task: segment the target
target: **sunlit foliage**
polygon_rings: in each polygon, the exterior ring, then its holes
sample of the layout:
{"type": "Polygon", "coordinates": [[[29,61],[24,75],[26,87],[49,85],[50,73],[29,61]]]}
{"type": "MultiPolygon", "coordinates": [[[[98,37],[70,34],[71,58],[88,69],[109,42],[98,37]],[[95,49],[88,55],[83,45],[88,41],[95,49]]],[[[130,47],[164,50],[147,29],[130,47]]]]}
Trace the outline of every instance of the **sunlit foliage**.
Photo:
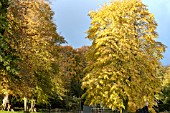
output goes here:
{"type": "Polygon", "coordinates": [[[88,31],[88,38],[92,41],[92,45],[89,49],[88,54],[88,58],[91,64],[87,66],[86,71],[86,75],[83,80],[83,88],[88,89],[84,95],[86,102],[92,105],[100,104],[103,106],[122,111],[122,109],[130,111],[134,111],[145,106],[148,102],[150,109],[155,104],[154,100],[154,96],[160,89],[160,81],[158,77],[157,79],[156,69],[160,64],[160,60],[165,49],[165,46],[161,43],[155,40],[158,36],[155,30],[157,25],[154,19],[154,15],[149,12],[147,8],[142,2],[141,0],[117,0],[113,1],[109,4],[104,5],[100,10],[96,11],[92,11],[89,15],[91,19],[91,25],[88,31]]]}
{"type": "Polygon", "coordinates": [[[50,94],[49,90],[52,90],[53,86],[52,82],[52,78],[53,74],[50,73],[52,69],[51,65],[53,62],[53,56],[51,53],[53,49],[53,46],[60,44],[66,41],[56,32],[56,25],[52,22],[53,13],[48,2],[43,1],[45,0],[39,1],[24,1],[12,0],[8,9],[8,17],[10,25],[10,29],[11,29],[13,35],[19,39],[13,43],[14,48],[15,47],[20,58],[21,59],[18,66],[20,70],[19,72],[20,80],[20,84],[16,84],[16,89],[19,89],[14,93],[16,93],[22,97],[35,98],[39,100],[39,101],[46,102],[48,98],[48,94],[50,94]]]}

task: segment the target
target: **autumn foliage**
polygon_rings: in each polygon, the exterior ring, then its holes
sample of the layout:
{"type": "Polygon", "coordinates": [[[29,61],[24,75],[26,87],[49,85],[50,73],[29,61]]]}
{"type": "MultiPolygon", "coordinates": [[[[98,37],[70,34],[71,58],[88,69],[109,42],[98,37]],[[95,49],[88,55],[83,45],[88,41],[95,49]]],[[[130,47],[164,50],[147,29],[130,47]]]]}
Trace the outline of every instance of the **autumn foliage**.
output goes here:
{"type": "Polygon", "coordinates": [[[106,108],[117,109],[121,112],[134,112],[137,110],[142,108],[148,104],[149,110],[154,113],[153,107],[155,104],[155,99],[159,99],[166,103],[170,102],[170,97],[169,92],[170,88],[170,68],[162,66],[160,61],[163,57],[162,53],[165,51],[165,45],[157,41],[158,35],[156,31],[157,24],[152,13],[150,13],[146,5],[142,3],[142,0],[114,0],[109,3],[102,6],[99,10],[90,12],[91,24],[87,32],[87,38],[92,41],[92,45],[88,47],[84,46],[80,48],[74,48],[70,46],[63,46],[62,44],[66,43],[65,39],[56,32],[57,28],[53,20],[54,13],[51,9],[49,1],[43,0],[1,0],[0,3],[0,85],[0,96],[5,97],[12,96],[14,98],[25,99],[25,106],[27,98],[31,104],[31,109],[33,112],[33,102],[40,105],[51,105],[54,101],[55,105],[59,101],[66,108],[74,108],[75,102],[80,107],[81,98],[86,104],[94,106],[98,104],[106,108]]]}
{"type": "Polygon", "coordinates": [[[157,25],[152,14],[148,11],[147,7],[139,0],[119,0],[117,1],[113,1],[109,4],[104,5],[100,10],[90,12],[89,15],[91,19],[91,25],[88,31],[88,38],[92,40],[92,44],[87,52],[89,61],[93,63],[87,66],[86,71],[86,75],[83,79],[83,88],[87,89],[86,93],[83,95],[87,98],[86,102],[92,105],[100,104],[105,107],[122,110],[123,109],[126,111],[134,111],[146,105],[148,102],[150,110],[154,104],[154,95],[160,91],[160,85],[161,81],[157,77],[156,69],[160,64],[160,60],[165,49],[165,46],[161,43],[154,40],[159,36],[156,32],[156,27],[157,25]]]}

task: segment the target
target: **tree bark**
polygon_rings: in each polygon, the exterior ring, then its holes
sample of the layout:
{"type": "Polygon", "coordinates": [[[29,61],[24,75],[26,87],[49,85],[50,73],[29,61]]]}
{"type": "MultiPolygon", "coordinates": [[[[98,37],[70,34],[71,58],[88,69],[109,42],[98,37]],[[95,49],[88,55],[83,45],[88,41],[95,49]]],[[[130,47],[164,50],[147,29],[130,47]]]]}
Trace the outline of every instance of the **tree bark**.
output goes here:
{"type": "Polygon", "coordinates": [[[3,104],[3,109],[6,110],[8,109],[9,101],[9,97],[8,99],[9,95],[7,94],[6,93],[3,99],[3,103],[2,106],[3,104]]]}
{"type": "Polygon", "coordinates": [[[24,112],[27,112],[27,97],[24,97],[24,112]]]}
{"type": "Polygon", "coordinates": [[[36,112],[35,104],[35,100],[33,98],[31,101],[31,108],[28,110],[31,112],[36,112]]]}
{"type": "Polygon", "coordinates": [[[123,111],[123,113],[128,113],[128,98],[124,100],[124,104],[125,108],[123,111]]]}

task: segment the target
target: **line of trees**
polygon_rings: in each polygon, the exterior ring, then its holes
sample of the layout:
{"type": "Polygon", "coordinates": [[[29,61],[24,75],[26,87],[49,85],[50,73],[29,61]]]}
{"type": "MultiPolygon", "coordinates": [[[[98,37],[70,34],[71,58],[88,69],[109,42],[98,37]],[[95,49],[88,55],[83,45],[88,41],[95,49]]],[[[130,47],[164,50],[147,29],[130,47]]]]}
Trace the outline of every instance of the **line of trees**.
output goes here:
{"type": "Polygon", "coordinates": [[[61,100],[67,96],[75,96],[80,98],[82,91],[79,91],[80,87],[80,76],[82,79],[83,73],[81,70],[83,70],[85,64],[84,55],[83,55],[86,50],[86,47],[76,50],[71,47],[61,47],[61,44],[66,43],[63,37],[59,35],[56,31],[56,26],[52,20],[53,12],[50,7],[49,3],[45,1],[26,1],[14,0],[10,1],[3,0],[5,1],[1,1],[1,34],[1,38],[0,67],[1,72],[0,75],[0,92],[4,98],[3,101],[3,107],[7,108],[6,104],[9,102],[9,96],[13,95],[12,96],[16,98],[24,99],[24,111],[28,110],[27,105],[28,102],[32,102],[31,103],[30,111],[34,111],[35,104],[33,103],[40,104],[47,104],[51,98],[53,99],[58,98],[61,100]],[[69,85],[73,84],[75,87],[69,85]]]}
{"type": "Polygon", "coordinates": [[[155,40],[159,37],[155,30],[157,25],[152,14],[148,10],[141,0],[121,0],[113,1],[109,4],[104,5],[100,10],[90,12],[89,15],[91,19],[91,25],[87,33],[89,35],[86,37],[92,41],[92,45],[88,47],[84,46],[80,48],[75,49],[70,46],[61,46],[66,42],[62,36],[56,32],[56,26],[52,20],[53,18],[53,13],[48,2],[44,0],[37,1],[5,0],[1,0],[0,3],[0,85],[0,94],[3,100],[3,106],[5,110],[8,107],[6,103],[9,103],[9,97],[13,97],[15,101],[24,99],[24,111],[28,110],[27,104],[31,102],[30,111],[35,111],[35,104],[41,106],[44,104],[50,104],[54,107],[62,107],[68,109],[75,109],[75,103],[79,103],[81,98],[85,100],[84,104],[93,105],[99,104],[104,107],[110,108],[113,110],[117,109],[121,112],[133,112],[147,105],[148,104],[149,111],[154,112],[155,100],[158,100],[164,103],[162,110],[169,109],[167,104],[170,104],[170,96],[169,92],[170,88],[170,70],[169,66],[162,66],[160,61],[163,57],[162,53],[165,51],[166,46],[155,40]],[[57,102],[61,105],[56,105],[57,102]]]}

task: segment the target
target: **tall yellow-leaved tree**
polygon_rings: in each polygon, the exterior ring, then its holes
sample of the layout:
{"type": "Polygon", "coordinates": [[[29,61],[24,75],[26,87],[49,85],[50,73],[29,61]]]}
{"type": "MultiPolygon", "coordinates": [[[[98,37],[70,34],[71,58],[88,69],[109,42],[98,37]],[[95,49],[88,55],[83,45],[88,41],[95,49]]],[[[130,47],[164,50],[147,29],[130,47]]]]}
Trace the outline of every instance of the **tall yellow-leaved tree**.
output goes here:
{"type": "Polygon", "coordinates": [[[154,15],[149,12],[146,6],[142,2],[141,0],[117,0],[110,3],[111,4],[106,4],[99,10],[90,12],[91,24],[89,29],[87,38],[92,39],[92,44],[88,52],[87,57],[91,64],[85,69],[86,75],[83,80],[82,88],[86,89],[84,96],[86,98],[86,102],[91,105],[100,104],[106,107],[114,109],[118,108],[121,112],[123,108],[125,112],[130,111],[134,111],[144,106],[148,103],[150,109],[155,104],[154,100],[154,96],[160,89],[160,81],[157,77],[156,69],[160,64],[160,60],[165,49],[165,47],[162,43],[155,40],[158,36],[155,30],[157,25],[154,19],[154,15]]]}

